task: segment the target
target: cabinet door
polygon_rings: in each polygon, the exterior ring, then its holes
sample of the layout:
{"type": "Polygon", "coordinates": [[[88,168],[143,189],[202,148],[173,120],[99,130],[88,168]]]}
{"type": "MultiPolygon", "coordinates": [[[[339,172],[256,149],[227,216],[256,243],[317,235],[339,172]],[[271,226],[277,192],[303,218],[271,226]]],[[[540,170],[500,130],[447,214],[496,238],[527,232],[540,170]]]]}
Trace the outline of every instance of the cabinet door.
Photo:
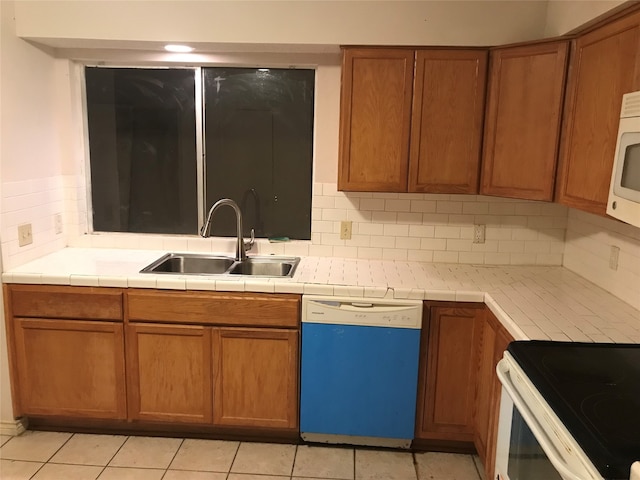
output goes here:
{"type": "Polygon", "coordinates": [[[407,185],[414,51],[406,49],[347,48],[343,52],[340,125],[340,146],[338,180],[338,189],[348,191],[406,192],[407,185]]]}
{"type": "Polygon", "coordinates": [[[640,10],[633,14],[599,28],[572,41],[572,58],[570,67],[558,184],[556,198],[560,203],[596,214],[605,215],[611,174],[615,152],[622,97],[624,93],[640,90],[640,10]]]}
{"type": "Polygon", "coordinates": [[[214,402],[214,423],[218,425],[264,427],[293,429],[298,428],[298,331],[273,329],[221,328],[214,330],[214,375],[215,379],[214,402]]]}
{"type": "Polygon", "coordinates": [[[429,313],[428,330],[422,332],[423,339],[428,332],[428,340],[422,344],[421,362],[426,361],[426,368],[421,370],[427,377],[422,379],[422,387],[419,396],[416,435],[420,439],[447,440],[469,442],[473,441],[473,412],[478,359],[479,339],[482,327],[482,308],[431,307],[429,313]]]}
{"type": "Polygon", "coordinates": [[[15,347],[18,383],[18,396],[22,414],[113,419],[126,419],[125,374],[123,324],[94,321],[58,320],[14,318],[15,347]]]}
{"type": "Polygon", "coordinates": [[[537,200],[552,200],[553,196],[564,92],[568,42],[554,42],[534,45],[496,49],[491,52],[488,102],[486,111],[481,192],[483,194],[537,200]]]}
{"type": "Polygon", "coordinates": [[[485,310],[485,321],[483,322],[482,331],[480,338],[480,360],[476,386],[476,399],[474,419],[475,428],[474,437],[474,441],[479,457],[486,463],[487,440],[491,415],[490,410],[493,388],[493,379],[495,375],[494,353],[496,342],[496,330],[497,326],[495,322],[489,321],[490,312],[485,310]]]}
{"type": "Polygon", "coordinates": [[[192,423],[210,423],[212,418],[212,409],[211,328],[196,326],[176,326],[145,324],[128,324],[127,329],[128,395],[129,403],[129,417],[134,420],[192,423]]]}
{"type": "Polygon", "coordinates": [[[501,392],[501,384],[496,373],[496,366],[513,338],[495,317],[492,312],[487,309],[483,329],[483,335],[487,333],[487,338],[482,340],[481,360],[477,386],[476,427],[475,444],[485,468],[485,478],[493,478],[494,474],[498,424],[501,392]]]}
{"type": "Polygon", "coordinates": [[[412,115],[409,184],[409,192],[454,193],[477,193],[478,189],[484,109],[487,59],[487,52],[482,50],[421,50],[417,50],[412,115]]]}

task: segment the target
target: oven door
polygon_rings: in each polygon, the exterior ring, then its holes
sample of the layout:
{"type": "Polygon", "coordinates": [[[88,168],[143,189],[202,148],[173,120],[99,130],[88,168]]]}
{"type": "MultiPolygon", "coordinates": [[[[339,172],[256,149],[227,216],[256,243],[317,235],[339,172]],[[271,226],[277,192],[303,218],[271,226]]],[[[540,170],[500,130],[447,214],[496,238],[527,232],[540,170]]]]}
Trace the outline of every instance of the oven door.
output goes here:
{"type": "Polygon", "coordinates": [[[539,403],[539,395],[518,367],[513,365],[513,360],[504,359],[499,362],[497,370],[502,386],[502,390],[496,452],[496,480],[602,480],[602,478],[554,414],[545,403],[539,403]]]}

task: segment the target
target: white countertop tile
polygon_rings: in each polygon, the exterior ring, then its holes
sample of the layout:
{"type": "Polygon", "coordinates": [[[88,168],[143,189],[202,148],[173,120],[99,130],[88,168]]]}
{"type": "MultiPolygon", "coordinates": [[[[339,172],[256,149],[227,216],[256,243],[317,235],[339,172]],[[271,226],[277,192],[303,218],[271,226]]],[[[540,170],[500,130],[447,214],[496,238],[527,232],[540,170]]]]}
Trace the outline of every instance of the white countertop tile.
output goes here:
{"type": "MultiPolygon", "coordinates": [[[[640,312],[604,290],[565,268],[548,266],[490,266],[381,260],[349,259],[330,257],[302,257],[293,278],[255,278],[245,277],[150,274],[139,273],[141,269],[164,255],[166,251],[88,248],[66,248],[3,273],[3,283],[16,283],[176,289],[331,295],[360,297],[471,302],[485,302],[496,316],[516,339],[546,339],[580,341],[640,343],[640,312]]],[[[179,242],[165,247],[184,245],[178,250],[184,250],[189,245],[179,242]]]]}

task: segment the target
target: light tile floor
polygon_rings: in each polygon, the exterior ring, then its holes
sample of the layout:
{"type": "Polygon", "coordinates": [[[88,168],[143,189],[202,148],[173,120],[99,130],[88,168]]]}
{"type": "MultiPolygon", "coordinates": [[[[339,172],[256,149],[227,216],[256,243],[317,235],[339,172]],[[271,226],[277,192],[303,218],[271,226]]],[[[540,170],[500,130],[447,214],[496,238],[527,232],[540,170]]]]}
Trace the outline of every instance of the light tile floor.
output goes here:
{"type": "Polygon", "coordinates": [[[17,437],[0,436],[0,479],[6,480],[257,480],[481,480],[481,467],[476,456],[439,453],[416,453],[382,450],[299,445],[275,444],[193,439],[80,434],[28,431],[17,437]]]}

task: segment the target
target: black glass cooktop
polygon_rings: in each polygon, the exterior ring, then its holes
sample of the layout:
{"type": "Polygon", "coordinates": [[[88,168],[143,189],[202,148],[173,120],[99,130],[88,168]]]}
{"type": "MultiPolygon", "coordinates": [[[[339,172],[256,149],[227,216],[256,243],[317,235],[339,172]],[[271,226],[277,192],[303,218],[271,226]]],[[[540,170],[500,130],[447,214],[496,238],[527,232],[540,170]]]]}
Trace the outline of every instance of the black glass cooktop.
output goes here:
{"type": "Polygon", "coordinates": [[[604,344],[542,341],[519,341],[510,343],[508,350],[601,474],[606,479],[629,479],[630,464],[640,459],[640,345],[622,344],[604,344]]]}

